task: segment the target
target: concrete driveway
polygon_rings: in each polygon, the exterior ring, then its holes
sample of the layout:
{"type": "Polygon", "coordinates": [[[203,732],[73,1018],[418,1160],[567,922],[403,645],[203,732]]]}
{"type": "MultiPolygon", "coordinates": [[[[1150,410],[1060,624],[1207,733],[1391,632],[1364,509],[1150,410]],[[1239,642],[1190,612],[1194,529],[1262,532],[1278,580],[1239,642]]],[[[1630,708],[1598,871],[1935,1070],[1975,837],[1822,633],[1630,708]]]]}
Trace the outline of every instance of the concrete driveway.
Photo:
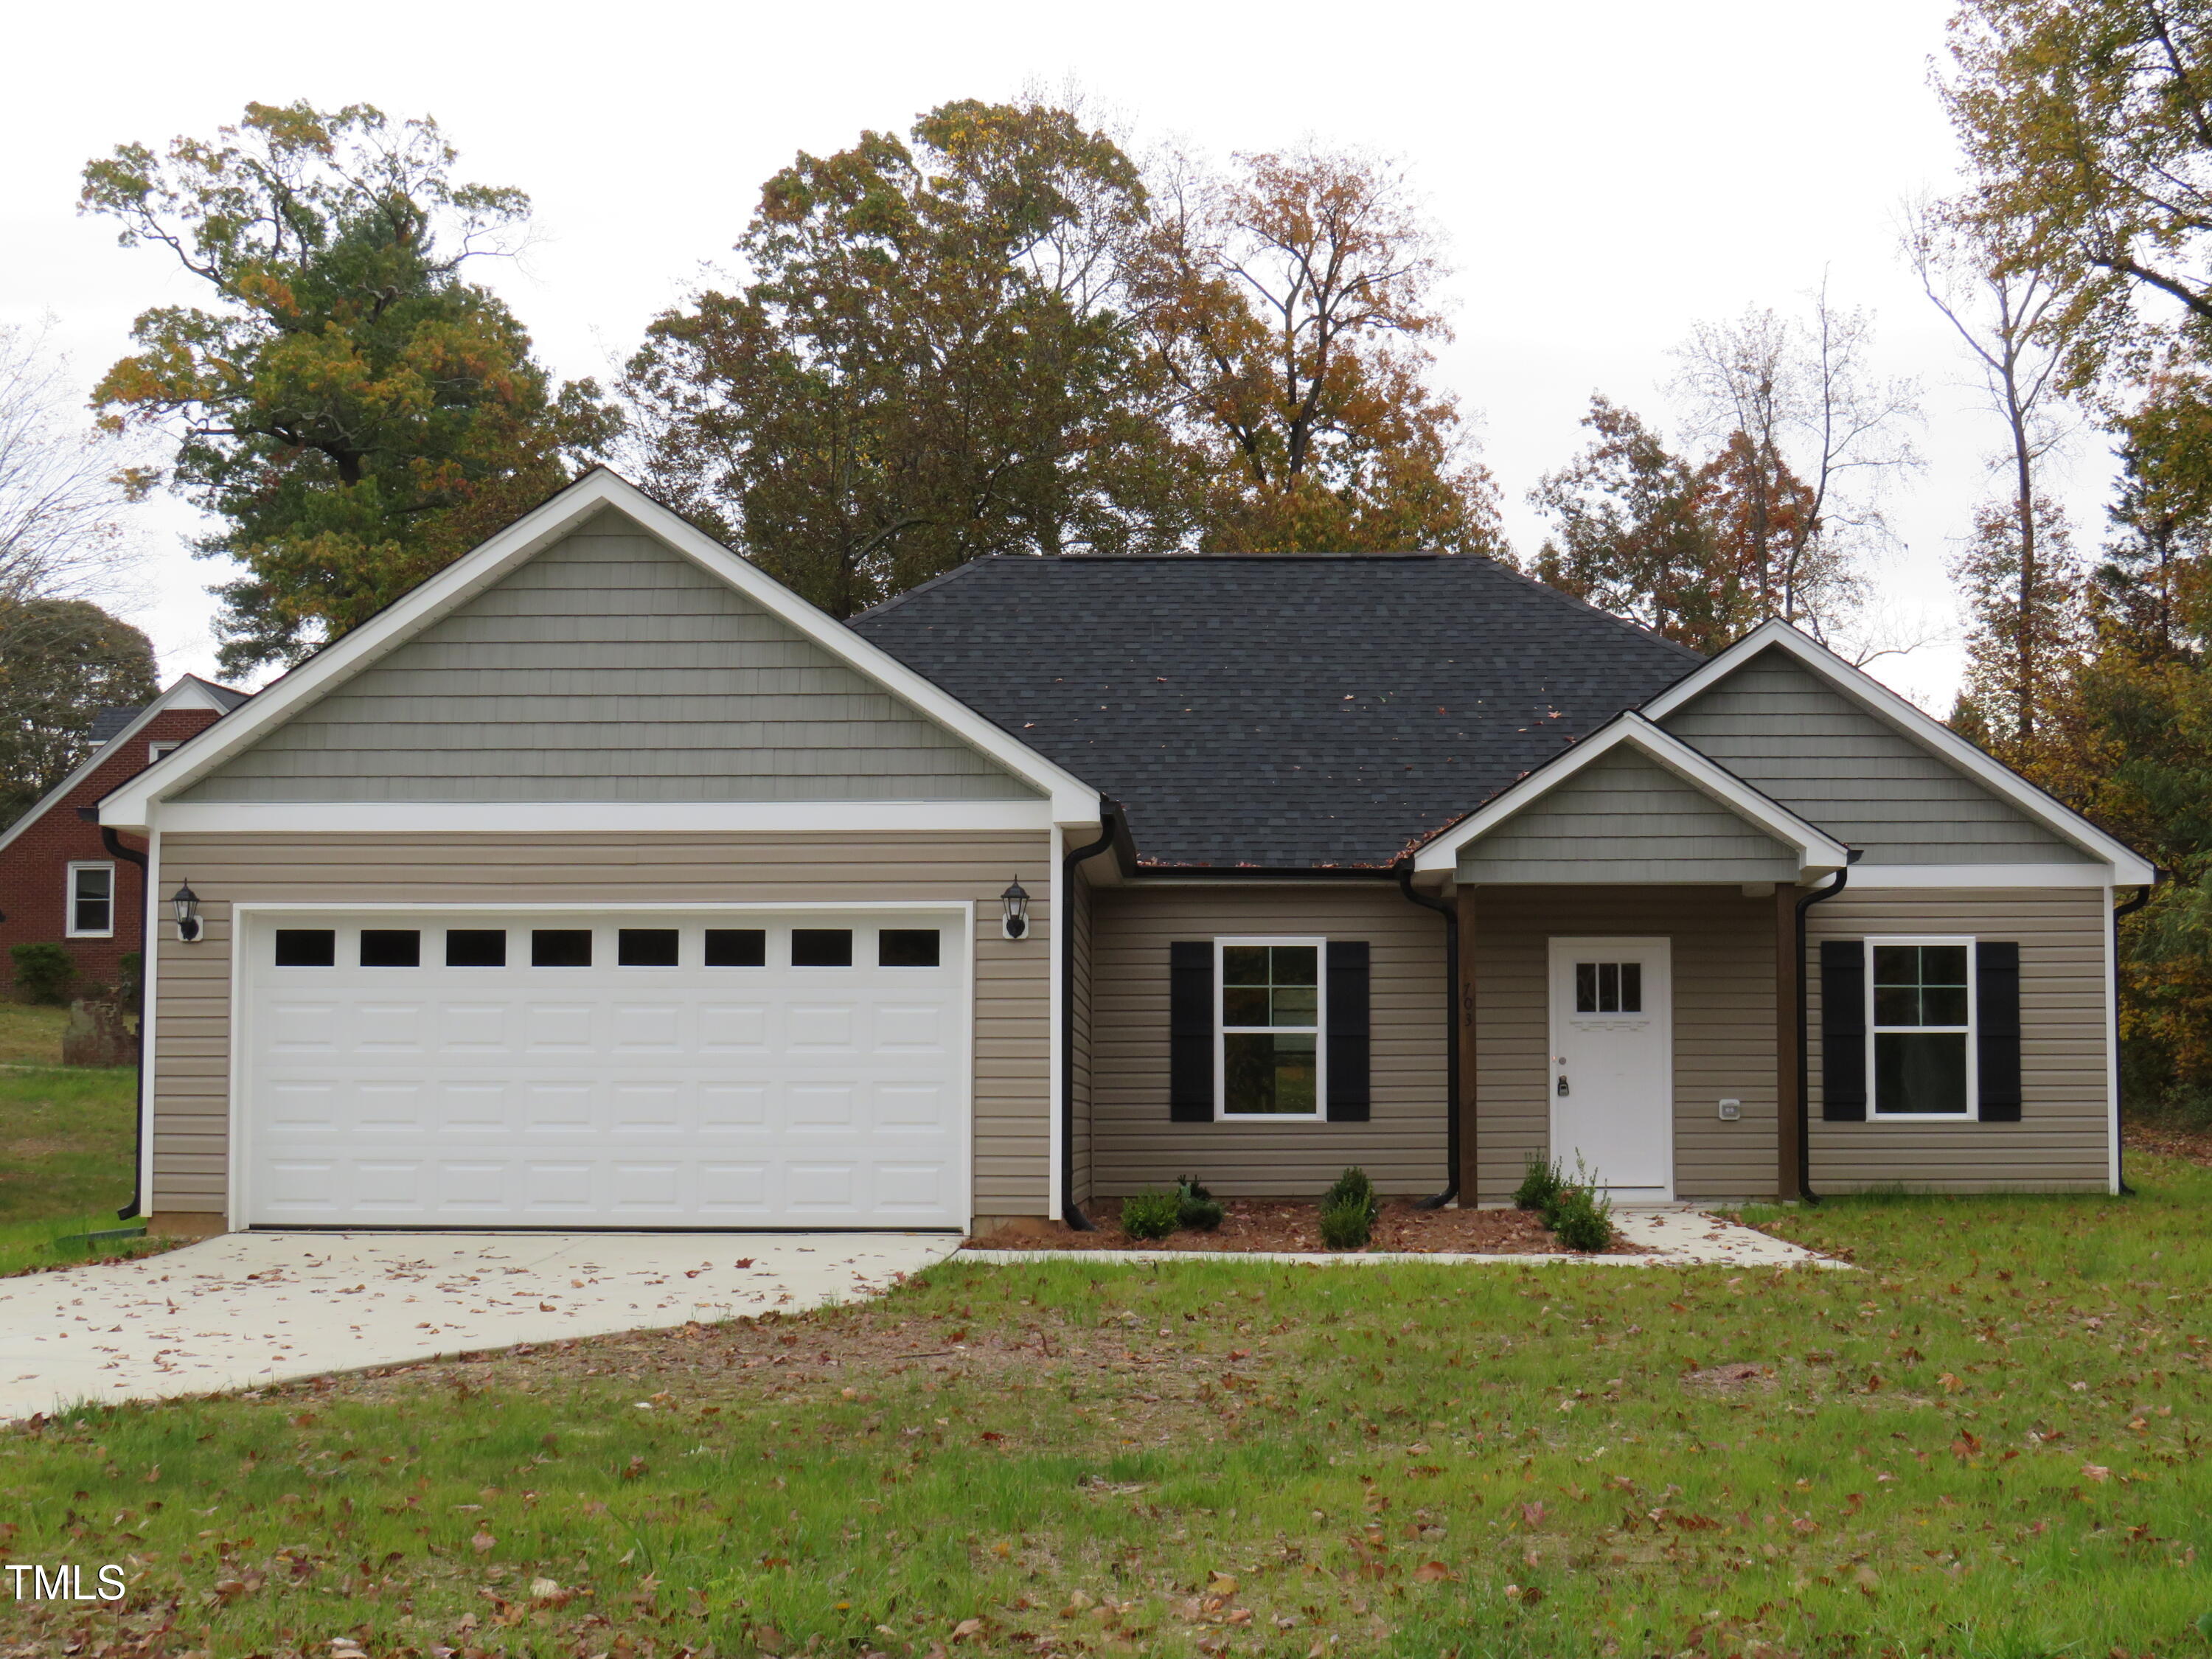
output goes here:
{"type": "Polygon", "coordinates": [[[952,1234],[354,1234],[230,1233],[135,1262],[102,1264],[0,1279],[0,1420],[12,1420],[82,1401],[102,1403],[192,1395],[476,1350],[711,1321],[780,1309],[795,1311],[869,1296],[951,1254],[959,1242],[952,1234]]]}

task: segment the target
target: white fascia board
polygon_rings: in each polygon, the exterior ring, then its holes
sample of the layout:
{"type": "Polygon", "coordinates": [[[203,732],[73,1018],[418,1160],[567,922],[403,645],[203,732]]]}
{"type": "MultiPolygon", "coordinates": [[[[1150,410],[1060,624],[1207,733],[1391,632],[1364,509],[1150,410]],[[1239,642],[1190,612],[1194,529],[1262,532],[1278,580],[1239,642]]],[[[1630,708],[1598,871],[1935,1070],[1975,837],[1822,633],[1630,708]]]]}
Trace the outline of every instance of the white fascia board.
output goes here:
{"type": "Polygon", "coordinates": [[[1615,748],[1626,744],[1798,854],[1802,877],[1828,873],[1848,864],[1849,849],[1833,837],[1747,784],[1701,753],[1637,713],[1629,710],[1568,749],[1424,847],[1415,857],[1415,872],[1455,872],[1460,851],[1615,748]]]}
{"type": "MultiPolygon", "coordinates": [[[[196,678],[186,674],[146,706],[131,723],[96,749],[67,776],[0,835],[1,851],[86,779],[118,746],[135,739],[157,714],[175,709],[214,711],[219,719],[227,710],[196,678]]],[[[111,823],[103,811],[102,823],[111,823]]],[[[144,828],[141,824],[123,827],[144,828]]]]}
{"type": "Polygon", "coordinates": [[[2104,888],[2113,884],[2113,870],[2102,861],[2061,864],[1993,864],[1856,865],[1852,866],[1849,888],[1854,893],[1874,890],[2104,888]]]}
{"type": "Polygon", "coordinates": [[[597,468],[271,684],[240,709],[217,742],[188,746],[147,769],[102,802],[101,822],[119,827],[145,828],[155,803],[209,775],[295,712],[476,596],[604,507],[615,507],[660,540],[1048,796],[1055,823],[1096,823],[1100,811],[1098,793],[691,526],[608,469],[597,468]]]}
{"type": "Polygon", "coordinates": [[[280,833],[321,836],[367,833],[519,834],[699,832],[851,832],[1048,830],[1054,823],[1052,802],[1042,800],[942,801],[656,802],[203,802],[155,804],[155,821],[165,833],[280,833]]]}
{"type": "Polygon", "coordinates": [[[2149,885],[2155,878],[2154,866],[2131,849],[1970,743],[1925,712],[1794,627],[1778,620],[1768,622],[1644,705],[1641,714],[1658,722],[1729,677],[1750,659],[1770,647],[1778,647],[1910,740],[1917,741],[1986,786],[2036,821],[2100,860],[2102,876],[2120,886],[2149,885]]]}

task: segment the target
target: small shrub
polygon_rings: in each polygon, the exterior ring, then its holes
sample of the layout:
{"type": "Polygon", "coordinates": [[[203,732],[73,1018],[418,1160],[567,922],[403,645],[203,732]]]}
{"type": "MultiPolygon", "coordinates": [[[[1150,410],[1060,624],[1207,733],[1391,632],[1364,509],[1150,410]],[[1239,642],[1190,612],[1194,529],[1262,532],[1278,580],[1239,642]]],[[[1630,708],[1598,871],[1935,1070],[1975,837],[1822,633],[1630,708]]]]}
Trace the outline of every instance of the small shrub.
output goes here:
{"type": "Polygon", "coordinates": [[[1224,1217],[1224,1208],[1203,1185],[1192,1177],[1184,1176],[1178,1182],[1178,1224],[1184,1229],[1211,1231],[1218,1228],[1224,1217]]]}
{"type": "Polygon", "coordinates": [[[1356,1166],[1345,1170],[1323,1195],[1321,1204],[1324,1211],[1336,1205],[1356,1205],[1364,1215],[1370,1226],[1379,1214],[1380,1203],[1370,1178],[1362,1168],[1356,1166]]]}
{"type": "Polygon", "coordinates": [[[1121,1212],[1121,1226],[1129,1237],[1139,1239],[1157,1239],[1167,1237],[1177,1228],[1181,1205],[1181,1191],[1149,1189],[1124,1199],[1121,1212]]]}
{"type": "Polygon", "coordinates": [[[1514,1194],[1513,1200],[1516,1208],[1522,1211],[1547,1212],[1566,1183],[1556,1163],[1546,1156],[1531,1152],[1527,1160],[1523,1177],[1514,1194]]]}
{"type": "Polygon", "coordinates": [[[74,960],[63,947],[52,942],[15,945],[9,951],[14,963],[15,994],[20,1000],[40,1006],[65,1006],[70,1000],[69,988],[77,972],[74,960]]]}
{"type": "Polygon", "coordinates": [[[129,1012],[135,1014],[142,1012],[143,957],[140,951],[125,952],[120,957],[117,997],[129,1012]]]}
{"type": "Polygon", "coordinates": [[[1323,1245],[1332,1250],[1355,1250],[1364,1248],[1370,1241],[1374,1217],[1368,1202],[1353,1194],[1325,1199],[1319,1213],[1319,1228],[1323,1245]]]}
{"type": "Polygon", "coordinates": [[[1609,1201],[1597,1197],[1591,1185],[1571,1184],[1563,1187],[1544,1218],[1561,1245],[1576,1253],[1593,1254],[1609,1249],[1615,1235],[1609,1201]]]}

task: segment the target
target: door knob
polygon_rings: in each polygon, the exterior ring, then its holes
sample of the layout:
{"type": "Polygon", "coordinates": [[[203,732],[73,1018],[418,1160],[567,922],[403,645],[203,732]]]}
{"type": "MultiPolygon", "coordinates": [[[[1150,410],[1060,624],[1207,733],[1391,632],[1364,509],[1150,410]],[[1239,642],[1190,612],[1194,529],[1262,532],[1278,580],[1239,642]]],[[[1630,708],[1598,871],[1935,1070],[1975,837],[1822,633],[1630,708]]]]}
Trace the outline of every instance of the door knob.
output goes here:
{"type": "Polygon", "coordinates": [[[1567,1097],[1570,1093],[1569,1083],[1566,1076],[1563,1073],[1558,1078],[1557,1087],[1557,1094],[1560,1097],[1567,1097]]]}

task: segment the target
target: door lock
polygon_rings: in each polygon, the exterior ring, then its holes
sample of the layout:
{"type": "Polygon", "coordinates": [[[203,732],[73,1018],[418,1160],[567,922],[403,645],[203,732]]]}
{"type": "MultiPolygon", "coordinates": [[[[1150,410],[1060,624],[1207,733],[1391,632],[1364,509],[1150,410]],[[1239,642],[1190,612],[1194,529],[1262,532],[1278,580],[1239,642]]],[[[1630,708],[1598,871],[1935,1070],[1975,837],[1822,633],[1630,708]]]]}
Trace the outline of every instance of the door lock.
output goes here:
{"type": "Polygon", "coordinates": [[[1557,1079],[1557,1094],[1560,1097],[1568,1097],[1570,1092],[1568,1078],[1563,1073],[1557,1079]]]}

